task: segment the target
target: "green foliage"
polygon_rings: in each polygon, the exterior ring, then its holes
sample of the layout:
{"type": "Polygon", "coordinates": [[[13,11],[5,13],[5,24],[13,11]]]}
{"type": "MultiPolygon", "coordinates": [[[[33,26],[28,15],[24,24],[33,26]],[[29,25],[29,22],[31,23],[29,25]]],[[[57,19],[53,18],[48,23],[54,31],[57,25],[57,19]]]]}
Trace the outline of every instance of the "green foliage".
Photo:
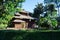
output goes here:
{"type": "Polygon", "coordinates": [[[50,14],[52,15],[52,12],[55,10],[54,5],[55,4],[49,4],[48,7],[48,9],[51,13],[50,14]]]}
{"type": "Polygon", "coordinates": [[[19,12],[23,9],[20,8],[16,8],[16,11],[19,12]]]}
{"type": "Polygon", "coordinates": [[[5,29],[7,26],[7,24],[5,24],[1,23],[0,25],[0,29],[5,29]]]}
{"type": "Polygon", "coordinates": [[[51,20],[52,27],[55,28],[57,27],[57,20],[51,20]]]}
{"type": "Polygon", "coordinates": [[[58,25],[57,20],[55,19],[57,16],[56,16],[56,12],[55,11],[51,13],[53,13],[51,17],[50,13],[48,12],[48,15],[45,17],[42,18],[41,16],[39,21],[38,24],[39,24],[39,26],[41,26],[41,27],[44,26],[44,27],[52,27],[52,28],[56,28],[57,26],[58,25]],[[43,25],[41,26],[41,25],[43,25]]]}
{"type": "MultiPolygon", "coordinates": [[[[20,7],[18,11],[17,8],[17,7],[19,3],[23,4],[21,3],[25,1],[26,0],[7,0],[3,1],[5,0],[0,0],[0,25],[1,23],[0,27],[4,28],[2,27],[5,26],[7,26],[9,21],[13,18],[15,12],[19,11],[20,10],[22,9],[20,7]],[[5,25],[5,24],[6,24],[7,25],[5,25]]],[[[21,4],[21,6],[22,6],[22,5],[21,4]]]]}
{"type": "Polygon", "coordinates": [[[40,27],[38,28],[43,27],[47,27],[48,29],[51,28],[56,28],[57,26],[57,20],[55,19],[57,16],[57,11],[55,9],[54,4],[49,4],[44,7],[42,4],[40,4],[36,5],[36,8],[34,10],[34,12],[33,17],[38,18],[37,23],[36,24],[40,27]],[[44,13],[42,12],[46,12],[44,16],[43,17],[39,15],[44,14],[44,13]]]}
{"type": "Polygon", "coordinates": [[[54,8],[54,4],[49,4],[48,6],[48,10],[52,11],[53,13],[54,8]]]}
{"type": "Polygon", "coordinates": [[[38,4],[38,6],[37,4],[35,9],[34,7],[34,12],[33,17],[38,18],[39,18],[40,14],[43,13],[43,5],[42,4],[38,4]]]}

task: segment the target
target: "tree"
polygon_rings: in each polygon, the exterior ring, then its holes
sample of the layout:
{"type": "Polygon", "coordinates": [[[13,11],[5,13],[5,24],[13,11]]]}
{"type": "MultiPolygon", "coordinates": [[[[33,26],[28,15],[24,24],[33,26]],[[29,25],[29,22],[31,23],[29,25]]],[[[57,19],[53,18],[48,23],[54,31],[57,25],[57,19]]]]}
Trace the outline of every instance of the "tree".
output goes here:
{"type": "MultiPolygon", "coordinates": [[[[17,10],[18,4],[21,3],[20,5],[21,7],[22,6],[22,2],[26,1],[24,0],[0,0],[0,11],[1,9],[0,14],[0,26],[2,23],[5,27],[5,24],[7,26],[9,21],[13,18],[14,14],[17,10]]],[[[21,8],[20,6],[20,11],[21,9],[21,8]]]]}
{"type": "Polygon", "coordinates": [[[37,4],[35,9],[34,7],[34,12],[33,17],[38,18],[39,20],[40,14],[44,13],[43,12],[43,5],[42,4],[38,4],[38,6],[37,4]]]}
{"type": "Polygon", "coordinates": [[[50,4],[48,5],[48,9],[51,13],[51,17],[52,16],[52,12],[56,9],[54,9],[54,4],[50,4]]]}
{"type": "Polygon", "coordinates": [[[49,29],[53,29],[57,27],[57,20],[54,18],[58,17],[54,15],[57,15],[57,11],[56,13],[55,8],[53,4],[49,4],[48,6],[47,4],[45,8],[44,8],[47,13],[48,14],[44,17],[39,19],[41,20],[39,20],[40,24],[38,24],[42,27],[43,26],[48,28],[49,29]],[[50,11],[50,12],[49,13],[49,11],[50,11]]]}
{"type": "Polygon", "coordinates": [[[53,2],[56,8],[57,6],[58,9],[58,13],[59,15],[59,10],[60,4],[60,0],[44,0],[44,3],[49,4],[51,4],[53,2]]]}
{"type": "Polygon", "coordinates": [[[34,15],[37,19],[38,17],[37,25],[38,23],[39,28],[44,27],[45,28],[52,29],[57,27],[57,20],[56,20],[54,15],[56,14],[54,5],[52,4],[46,5],[45,7],[40,4],[40,5],[37,6],[34,11],[34,15]],[[44,14],[44,17],[40,16],[40,14],[44,14]],[[45,12],[47,13],[44,13],[45,12]]]}

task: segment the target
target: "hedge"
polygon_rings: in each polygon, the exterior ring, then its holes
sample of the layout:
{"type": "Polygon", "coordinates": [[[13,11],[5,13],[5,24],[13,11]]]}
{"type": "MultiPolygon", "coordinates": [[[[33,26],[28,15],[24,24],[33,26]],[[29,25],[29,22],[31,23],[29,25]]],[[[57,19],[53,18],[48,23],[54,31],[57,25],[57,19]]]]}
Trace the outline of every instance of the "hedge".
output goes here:
{"type": "Polygon", "coordinates": [[[46,32],[36,31],[32,32],[28,31],[16,30],[0,30],[0,40],[60,40],[60,30],[58,33],[57,31],[55,32],[49,31],[51,32],[46,32]]]}

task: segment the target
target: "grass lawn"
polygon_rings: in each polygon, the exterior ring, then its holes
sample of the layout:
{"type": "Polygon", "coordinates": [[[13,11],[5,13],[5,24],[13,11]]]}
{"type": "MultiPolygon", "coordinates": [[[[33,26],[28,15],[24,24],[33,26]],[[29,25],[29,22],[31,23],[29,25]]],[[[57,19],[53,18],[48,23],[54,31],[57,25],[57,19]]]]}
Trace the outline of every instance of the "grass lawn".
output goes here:
{"type": "Polygon", "coordinates": [[[38,30],[33,29],[29,30],[0,30],[0,40],[60,40],[60,30],[38,30]]]}

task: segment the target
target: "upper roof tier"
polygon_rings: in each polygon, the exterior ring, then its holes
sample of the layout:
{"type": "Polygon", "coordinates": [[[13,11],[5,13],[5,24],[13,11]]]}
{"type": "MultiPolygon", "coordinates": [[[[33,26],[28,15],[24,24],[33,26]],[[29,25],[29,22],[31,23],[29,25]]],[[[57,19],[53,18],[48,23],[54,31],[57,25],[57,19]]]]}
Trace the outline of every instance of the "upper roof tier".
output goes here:
{"type": "Polygon", "coordinates": [[[22,15],[20,13],[20,16],[14,16],[14,18],[25,19],[34,19],[34,18],[30,16],[22,15]]]}

